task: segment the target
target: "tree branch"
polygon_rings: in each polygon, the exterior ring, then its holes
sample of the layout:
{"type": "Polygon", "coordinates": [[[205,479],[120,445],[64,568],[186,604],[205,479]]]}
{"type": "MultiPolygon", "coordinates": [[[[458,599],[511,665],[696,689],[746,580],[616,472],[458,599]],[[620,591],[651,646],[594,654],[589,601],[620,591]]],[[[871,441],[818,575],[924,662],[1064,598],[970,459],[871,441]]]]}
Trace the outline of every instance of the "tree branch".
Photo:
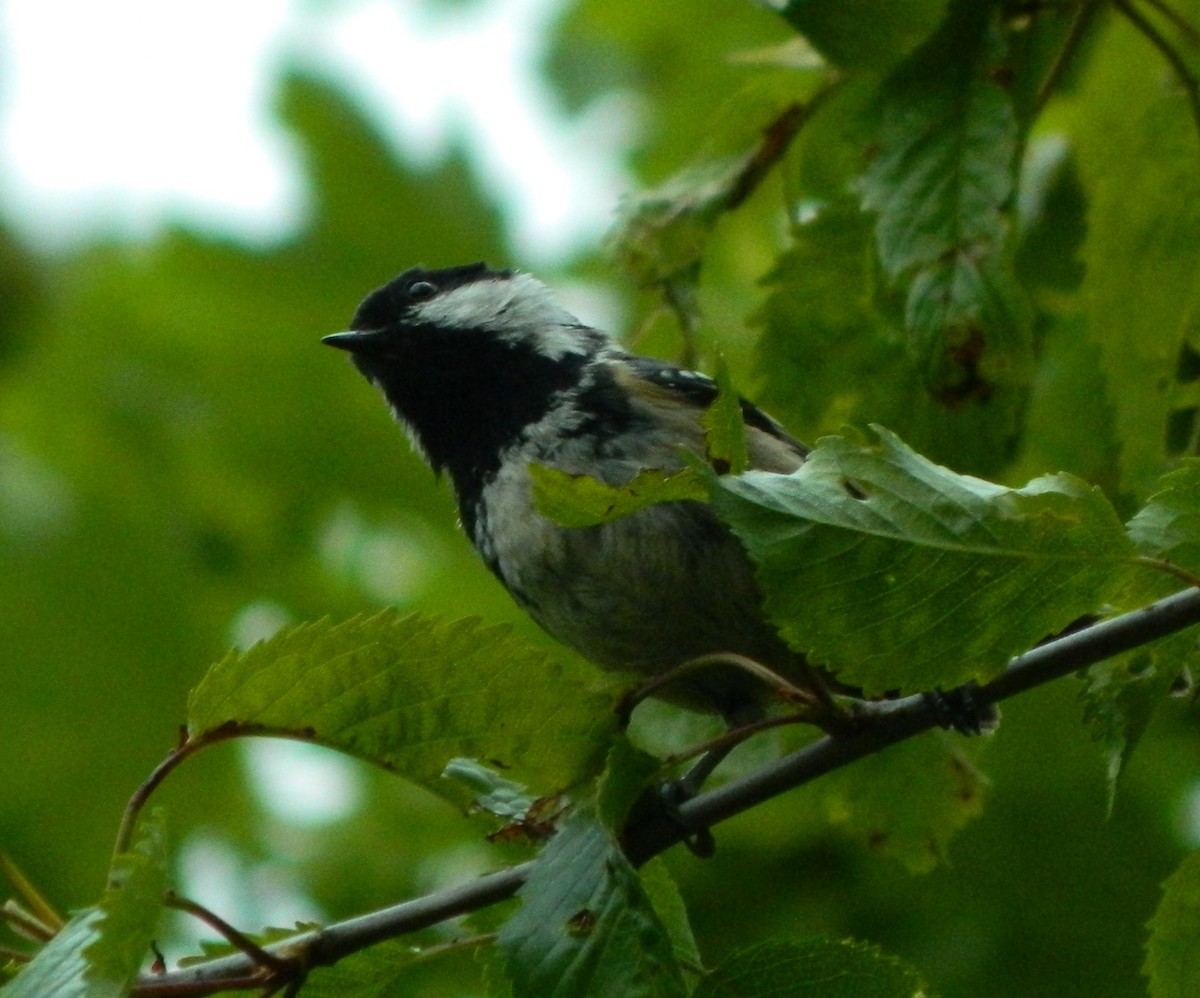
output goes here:
{"type": "Polygon", "coordinates": [[[1131,0],[1113,0],[1114,7],[1158,50],[1170,67],[1184,91],[1197,135],[1200,139],[1200,82],[1192,72],[1181,55],[1165,36],[1136,8],[1131,0]]]}
{"type": "MultiPolygon", "coordinates": [[[[730,783],[686,801],[671,815],[660,805],[634,809],[637,816],[621,836],[629,860],[639,865],[689,836],[825,774],[939,725],[939,706],[927,695],[869,704],[860,729],[852,735],[836,738],[828,736],[730,783]]],[[[1101,622],[1039,646],[1013,659],[1002,676],[969,692],[980,705],[993,704],[1106,659],[1200,623],[1200,590],[1189,589],[1118,617],[1101,622]]],[[[327,965],[378,942],[427,927],[507,899],[523,885],[532,861],[478,878],[463,885],[314,930],[265,949],[285,959],[302,955],[306,967],[327,965]]],[[[131,993],[141,998],[212,994],[256,969],[248,957],[239,953],[169,973],[141,976],[131,993]]],[[[655,797],[647,796],[642,802],[655,805],[655,797]]]]}

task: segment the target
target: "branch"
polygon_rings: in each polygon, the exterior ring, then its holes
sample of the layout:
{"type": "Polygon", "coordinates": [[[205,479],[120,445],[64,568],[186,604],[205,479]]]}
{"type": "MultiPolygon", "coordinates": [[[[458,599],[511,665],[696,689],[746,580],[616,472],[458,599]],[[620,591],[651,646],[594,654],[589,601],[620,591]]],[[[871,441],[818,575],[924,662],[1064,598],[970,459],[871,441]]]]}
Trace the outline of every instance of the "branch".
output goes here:
{"type": "Polygon", "coordinates": [[[1170,67],[1185,94],[1198,138],[1200,138],[1200,82],[1191,71],[1178,51],[1154,25],[1135,8],[1131,0],[1113,0],[1114,6],[1161,54],[1170,67]]]}
{"type": "MultiPolygon", "coordinates": [[[[631,862],[641,864],[697,832],[886,747],[939,726],[939,708],[928,696],[919,695],[871,704],[861,729],[848,737],[826,737],[734,781],[683,803],[672,816],[660,806],[642,810],[621,837],[631,862]]],[[[1124,615],[1101,622],[1039,646],[1013,659],[1002,676],[969,692],[980,705],[993,704],[1129,650],[1200,623],[1200,590],[1191,588],[1124,615]]],[[[265,948],[285,959],[302,955],[306,967],[327,965],[378,942],[427,927],[510,898],[523,884],[533,862],[527,862],[477,879],[463,885],[314,930],[265,948]]],[[[167,973],[141,976],[131,993],[141,998],[211,994],[254,971],[256,965],[242,953],[167,973]]]]}
{"type": "Polygon", "coordinates": [[[1083,0],[1076,9],[1064,41],[1056,54],[1050,67],[1039,86],[1034,103],[1034,116],[1043,109],[1053,95],[1066,72],[1071,60],[1076,54],[1099,8],[1099,0],[1083,0]]]}

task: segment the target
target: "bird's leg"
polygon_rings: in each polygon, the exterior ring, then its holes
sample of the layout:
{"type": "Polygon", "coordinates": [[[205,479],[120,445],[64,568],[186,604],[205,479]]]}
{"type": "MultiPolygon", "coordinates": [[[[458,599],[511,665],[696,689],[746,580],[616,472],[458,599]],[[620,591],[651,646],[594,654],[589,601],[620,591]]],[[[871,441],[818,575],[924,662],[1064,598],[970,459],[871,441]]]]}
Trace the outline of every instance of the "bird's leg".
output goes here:
{"type": "Polygon", "coordinates": [[[999,711],[993,704],[981,702],[975,695],[977,688],[976,683],[970,682],[948,691],[936,690],[924,693],[924,698],[933,705],[937,715],[938,724],[944,729],[953,730],[966,735],[976,735],[992,731],[999,722],[999,711]]]}

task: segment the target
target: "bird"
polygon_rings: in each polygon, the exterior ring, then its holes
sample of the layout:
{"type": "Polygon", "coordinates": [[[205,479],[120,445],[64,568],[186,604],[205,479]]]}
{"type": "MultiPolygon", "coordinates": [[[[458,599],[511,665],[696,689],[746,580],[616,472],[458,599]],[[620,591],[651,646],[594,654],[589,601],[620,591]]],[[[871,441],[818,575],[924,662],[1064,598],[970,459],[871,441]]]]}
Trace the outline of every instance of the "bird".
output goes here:
{"type": "MultiPolygon", "coordinates": [[[[706,501],[683,500],[653,505],[600,525],[570,528],[551,521],[536,508],[531,467],[539,465],[621,487],[646,469],[674,472],[705,451],[704,414],[718,396],[717,383],[706,375],[624,349],[613,336],[580,320],[558,302],[550,288],[528,273],[477,263],[438,269],[410,268],[363,298],[346,330],[322,337],[324,343],[349,353],[356,368],[380,393],[417,452],[453,489],[462,529],[482,560],[513,598],[547,633],[600,667],[654,680],[701,656],[739,656],[764,666],[800,689],[813,690],[821,681],[800,653],[788,647],[766,616],[754,566],[741,544],[706,501]]],[[[760,678],[726,664],[690,670],[655,691],[657,697],[696,711],[719,714],[731,728],[766,717],[774,695],[760,678]]],[[[803,465],[809,449],[758,407],[742,398],[741,406],[749,468],[788,474],[803,465]]]]}

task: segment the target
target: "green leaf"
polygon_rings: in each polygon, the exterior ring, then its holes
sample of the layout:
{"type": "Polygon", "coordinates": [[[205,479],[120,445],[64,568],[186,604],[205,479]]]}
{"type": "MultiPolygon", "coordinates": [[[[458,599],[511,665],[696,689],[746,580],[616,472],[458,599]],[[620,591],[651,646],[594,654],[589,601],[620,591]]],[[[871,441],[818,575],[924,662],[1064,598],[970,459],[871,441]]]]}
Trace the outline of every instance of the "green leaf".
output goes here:
{"type": "Polygon", "coordinates": [[[656,186],[622,200],[610,240],[622,268],[639,287],[693,286],[714,228],[723,215],[739,206],[781,157],[805,117],[801,106],[825,80],[824,74],[807,70],[756,71],[734,95],[723,101],[715,114],[709,108],[705,129],[706,141],[691,163],[656,186]]]}
{"type": "Polygon", "coordinates": [[[165,836],[162,813],[157,811],[141,820],[131,850],[115,857],[110,873],[110,885],[98,904],[79,911],[4,989],[5,998],[118,998],[127,994],[131,983],[148,955],[166,884],[165,836]]]}
{"type": "Polygon", "coordinates": [[[794,229],[792,247],[779,257],[764,281],[769,293],[749,322],[761,330],[757,371],[766,386],[760,400],[802,433],[853,423],[861,413],[877,414],[899,408],[897,381],[903,380],[910,368],[898,336],[882,321],[864,292],[852,290],[866,278],[869,243],[868,217],[854,203],[844,200],[823,207],[794,229]],[[897,375],[885,379],[878,376],[881,370],[895,371],[897,375]]]}
{"type": "Polygon", "coordinates": [[[566,473],[556,468],[534,464],[530,466],[534,499],[538,512],[553,522],[562,526],[577,528],[596,526],[628,515],[641,509],[658,503],[688,500],[706,501],[709,493],[692,468],[669,472],[659,469],[646,469],[640,472],[625,486],[610,485],[587,475],[566,473]]]}
{"type": "Polygon", "coordinates": [[[837,941],[815,936],[797,941],[769,940],[732,954],[703,979],[693,994],[693,998],[765,998],[771,996],[794,998],[915,998],[929,994],[918,973],[894,958],[884,955],[875,947],[855,941],[837,941]]]}
{"type": "MultiPolygon", "coordinates": [[[[1153,716],[1196,655],[1196,635],[1187,632],[1172,635],[1089,669],[1080,695],[1084,706],[1084,718],[1105,757],[1109,810],[1113,806],[1118,780],[1153,716]]],[[[1200,573],[1200,460],[1188,459],[1160,480],[1160,488],[1128,522],[1128,535],[1141,554],[1172,563],[1193,574],[1200,573]]],[[[1142,573],[1122,596],[1123,605],[1139,605],[1179,589],[1179,580],[1170,574],[1142,573]]]]}
{"type": "Polygon", "coordinates": [[[1196,635],[1189,633],[1173,635],[1117,658],[1092,666],[1085,674],[1085,685],[1080,695],[1084,708],[1083,716],[1095,740],[1099,743],[1105,762],[1109,813],[1113,808],[1119,778],[1156,711],[1166,698],[1196,652],[1196,635]]]}
{"type": "Polygon", "coordinates": [[[1177,366],[1200,291],[1200,179],[1196,167],[1196,136],[1183,88],[1164,87],[1162,58],[1149,47],[1130,43],[1123,24],[1112,23],[1098,41],[1089,73],[1080,81],[1075,130],[1079,171],[1090,198],[1082,256],[1086,267],[1080,294],[1092,337],[1100,346],[1107,397],[1113,408],[1123,487],[1144,496],[1165,468],[1167,438],[1177,366]]]}
{"type": "Polygon", "coordinates": [[[622,268],[639,287],[652,287],[679,281],[692,282],[713,227],[729,206],[731,193],[749,158],[747,154],[702,161],[686,169],[657,187],[626,198],[618,207],[618,219],[611,237],[622,268]]]}
{"type": "Polygon", "coordinates": [[[1019,383],[1031,361],[1028,331],[1006,251],[1008,224],[1005,213],[1015,186],[1018,128],[1010,93],[997,80],[996,71],[1003,54],[998,5],[977,0],[954,0],[944,25],[888,78],[883,88],[883,115],[878,152],[864,177],[863,206],[879,213],[875,239],[885,274],[908,290],[904,319],[930,391],[949,405],[988,400],[999,385],[1019,383]]]}
{"type": "Polygon", "coordinates": [[[956,474],[919,456],[888,431],[876,426],[879,446],[865,446],[844,437],[824,438],[801,468],[788,477],[753,471],[737,478],[713,478],[714,505],[756,561],[769,615],[792,646],[873,696],[892,690],[914,691],[990,678],[1002,670],[1010,657],[1100,606],[1125,580],[1134,550],[1110,505],[1099,491],[1066,474],[1044,476],[1017,490],[956,474]]]}
{"type": "Polygon", "coordinates": [[[541,798],[529,792],[525,785],[509,779],[475,759],[454,758],[449,761],[441,774],[443,778],[460,782],[467,787],[472,796],[472,806],[490,815],[507,820],[524,818],[535,803],[541,798]]]}
{"type": "Polygon", "coordinates": [[[233,726],[247,733],[292,735],[325,744],[392,769],[441,795],[465,804],[460,785],[440,779],[447,762],[458,756],[495,760],[540,788],[562,790],[600,771],[616,723],[614,691],[597,685],[583,663],[559,663],[513,637],[505,626],[483,626],[476,618],[447,623],[426,615],[385,610],[372,618],[357,617],[337,625],[324,620],[292,627],[244,652],[234,651],[212,668],[190,697],[188,721],[191,738],[208,736],[233,726]]]}
{"type": "MultiPolygon", "coordinates": [[[[681,501],[708,501],[708,490],[692,466],[670,472],[657,468],[642,469],[627,485],[612,485],[585,474],[572,474],[553,467],[535,464],[530,466],[534,500],[539,513],[559,526],[585,528],[607,523],[659,503],[681,501]]],[[[720,357],[717,369],[718,394],[703,416],[706,459],[720,473],[740,473],[748,464],[748,450],[740,397],[734,388],[724,359],[720,357]]]]}
{"type": "Polygon", "coordinates": [[[866,69],[883,68],[909,52],[936,28],[945,13],[946,0],[897,0],[884,4],[871,0],[788,0],[770,5],[832,62],[845,66],[866,69]]]}
{"type": "Polygon", "coordinates": [[[592,815],[582,812],[572,817],[543,850],[518,895],[523,905],[498,934],[516,998],[580,998],[615,995],[681,998],[687,993],[672,951],[672,940],[654,910],[637,875],[613,839],[592,815]]]}
{"type": "Polygon", "coordinates": [[[465,955],[448,948],[434,946],[426,950],[399,939],[383,941],[339,960],[334,966],[314,968],[306,978],[300,993],[306,998],[387,998],[397,995],[410,993],[415,968],[433,960],[444,959],[453,954],[461,958],[465,955]]]}
{"type": "Polygon", "coordinates": [[[1150,979],[1149,991],[1152,998],[1189,998],[1200,992],[1200,854],[1193,853],[1185,859],[1163,885],[1163,898],[1149,924],[1150,933],[1144,970],[1150,979]]]}
{"type": "Polygon", "coordinates": [[[741,474],[747,467],[749,458],[742,409],[742,401],[735,388],[724,356],[718,356],[715,378],[718,388],[717,397],[704,413],[705,445],[707,461],[721,473],[741,474]]]}
{"type": "Polygon", "coordinates": [[[597,797],[597,814],[603,825],[615,834],[619,834],[634,803],[662,768],[662,763],[658,758],[638,748],[626,737],[622,735],[613,741],[604,772],[600,780],[597,797]]]}
{"type": "Polygon", "coordinates": [[[1196,575],[1200,575],[1200,459],[1192,458],[1183,460],[1178,468],[1161,478],[1159,488],[1129,522],[1128,529],[1133,542],[1142,553],[1168,561],[1196,575]]]}
{"type": "Polygon", "coordinates": [[[686,905],[677,885],[662,857],[654,857],[641,867],[638,872],[641,883],[659,919],[662,923],[670,939],[676,962],[685,968],[691,967],[698,968],[702,965],[699,949],[692,930],[686,905]]]}
{"type": "Polygon", "coordinates": [[[842,826],[852,837],[879,854],[900,861],[911,873],[927,873],[946,859],[946,847],[952,837],[981,813],[986,782],[969,755],[978,752],[979,740],[966,745],[941,731],[906,741],[825,776],[818,788],[832,823],[842,826]]]}

